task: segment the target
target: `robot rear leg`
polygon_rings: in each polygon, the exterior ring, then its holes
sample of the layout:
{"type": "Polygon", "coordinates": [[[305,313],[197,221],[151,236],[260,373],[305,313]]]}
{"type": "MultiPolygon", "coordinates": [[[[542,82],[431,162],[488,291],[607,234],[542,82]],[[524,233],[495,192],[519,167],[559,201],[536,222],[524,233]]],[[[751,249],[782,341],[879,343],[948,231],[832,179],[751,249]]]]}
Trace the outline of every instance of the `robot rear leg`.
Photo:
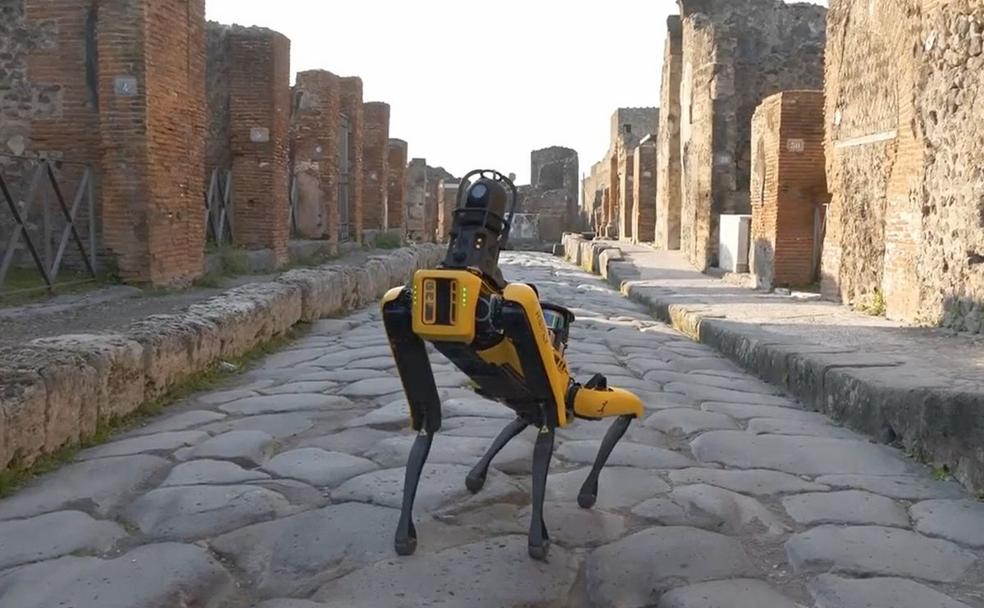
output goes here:
{"type": "Polygon", "coordinates": [[[490,447],[483,457],[470,472],[466,478],[466,486],[470,492],[475,493],[479,492],[485,484],[487,473],[493,459],[509,442],[529,426],[529,423],[518,417],[505,427],[495,439],[490,447]]]}

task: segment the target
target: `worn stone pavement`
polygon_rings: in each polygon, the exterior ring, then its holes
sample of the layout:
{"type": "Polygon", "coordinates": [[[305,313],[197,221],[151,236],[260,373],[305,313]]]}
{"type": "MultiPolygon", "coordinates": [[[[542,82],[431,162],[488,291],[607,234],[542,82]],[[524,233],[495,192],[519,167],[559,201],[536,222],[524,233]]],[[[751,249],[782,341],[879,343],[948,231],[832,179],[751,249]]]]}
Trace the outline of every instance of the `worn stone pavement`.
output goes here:
{"type": "Polygon", "coordinates": [[[310,333],[221,389],[196,395],[140,429],[79,455],[78,460],[0,503],[0,606],[14,608],[170,608],[174,606],[291,608],[472,607],[854,608],[984,608],[984,505],[889,447],[877,445],[810,412],[714,353],[653,320],[598,279],[542,253],[504,255],[506,277],[535,283],[545,297],[573,308],[579,317],[572,333],[569,361],[582,379],[602,371],[613,384],[637,391],[647,404],[647,418],[634,424],[602,475],[599,502],[593,511],[579,510],[574,497],[608,425],[583,422],[561,431],[549,484],[546,518],[555,544],[547,565],[526,556],[531,429],[500,454],[483,492],[473,497],[464,489],[464,475],[511,414],[466,390],[466,378],[433,353],[446,422],[434,445],[417,502],[418,554],[398,559],[391,548],[409,443],[407,410],[377,309],[316,323],[310,333]]]}

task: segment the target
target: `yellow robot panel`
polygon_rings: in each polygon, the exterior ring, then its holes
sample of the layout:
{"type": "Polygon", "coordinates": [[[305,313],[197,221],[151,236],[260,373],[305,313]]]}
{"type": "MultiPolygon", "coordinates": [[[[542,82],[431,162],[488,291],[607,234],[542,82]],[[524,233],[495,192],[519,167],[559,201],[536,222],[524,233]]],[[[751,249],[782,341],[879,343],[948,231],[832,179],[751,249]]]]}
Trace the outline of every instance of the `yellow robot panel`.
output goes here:
{"type": "Polygon", "coordinates": [[[560,427],[565,427],[568,423],[565,403],[567,390],[570,382],[570,377],[565,366],[558,365],[553,346],[538,297],[532,288],[527,285],[519,283],[513,283],[506,286],[503,295],[504,299],[519,304],[526,312],[537,348],[552,391],[557,412],[557,422],[560,427]]]}
{"type": "Polygon", "coordinates": [[[483,279],[467,271],[457,270],[422,270],[415,273],[412,290],[412,320],[414,333],[424,340],[470,344],[475,338],[475,320],[483,279]]]}
{"type": "Polygon", "coordinates": [[[637,418],[641,418],[644,412],[642,403],[638,396],[626,390],[617,388],[597,389],[590,389],[582,387],[577,393],[574,400],[574,410],[576,415],[581,418],[597,420],[614,416],[633,415],[637,418]]]}

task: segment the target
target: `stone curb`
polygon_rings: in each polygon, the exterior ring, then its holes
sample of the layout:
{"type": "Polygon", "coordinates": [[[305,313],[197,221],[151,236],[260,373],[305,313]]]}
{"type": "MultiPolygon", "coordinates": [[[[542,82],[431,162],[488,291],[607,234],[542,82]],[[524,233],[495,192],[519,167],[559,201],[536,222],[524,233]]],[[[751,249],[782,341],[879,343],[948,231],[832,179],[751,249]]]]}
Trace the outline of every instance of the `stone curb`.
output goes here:
{"type": "Polygon", "coordinates": [[[564,242],[568,260],[605,278],[625,295],[647,307],[657,319],[670,325],[693,340],[714,348],[760,378],[783,388],[811,407],[881,442],[899,444],[922,459],[937,466],[947,465],[954,477],[974,493],[984,491],[984,406],[984,394],[955,390],[910,359],[865,354],[791,339],[783,342],[781,335],[759,329],[755,326],[710,316],[698,305],[681,305],[632,283],[641,277],[634,266],[611,251],[612,245],[584,241],[579,235],[566,235],[564,242]],[[608,261],[603,273],[593,264],[586,264],[586,251],[600,259],[603,251],[608,261]]]}
{"type": "Polygon", "coordinates": [[[122,333],[67,335],[35,340],[25,345],[0,349],[0,471],[14,462],[28,466],[40,456],[78,442],[96,431],[98,424],[132,412],[218,362],[238,358],[266,342],[285,333],[298,322],[310,322],[328,316],[341,314],[376,302],[389,288],[405,283],[416,269],[435,266],[445,253],[442,246],[426,243],[375,256],[360,266],[331,265],[288,271],[273,281],[240,286],[176,314],[151,316],[136,322],[122,333]]]}

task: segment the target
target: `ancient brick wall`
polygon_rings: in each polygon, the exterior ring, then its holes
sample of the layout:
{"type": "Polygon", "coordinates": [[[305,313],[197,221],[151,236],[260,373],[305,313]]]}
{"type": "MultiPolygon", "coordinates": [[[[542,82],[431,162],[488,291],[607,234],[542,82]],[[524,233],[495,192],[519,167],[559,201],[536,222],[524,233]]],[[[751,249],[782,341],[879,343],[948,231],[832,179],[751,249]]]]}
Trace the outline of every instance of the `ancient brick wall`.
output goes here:
{"type": "Polygon", "coordinates": [[[564,231],[580,230],[579,195],[579,160],[576,150],[555,146],[531,152],[531,170],[532,182],[529,187],[521,188],[519,206],[522,213],[535,214],[539,216],[538,235],[543,242],[559,242],[564,231]]]}
{"type": "Polygon", "coordinates": [[[248,248],[271,249],[278,264],[287,261],[289,169],[288,165],[289,121],[291,104],[289,55],[291,42],[280,33],[263,28],[243,28],[236,26],[228,31],[230,152],[232,159],[233,184],[231,197],[234,221],[234,237],[236,244],[248,248]]]}
{"type": "Polygon", "coordinates": [[[657,138],[657,202],[655,236],[655,247],[672,251],[680,248],[681,181],[680,112],[680,87],[682,75],[683,37],[680,16],[670,16],[667,21],[667,35],[665,45],[662,73],[660,119],[657,138]]]}
{"type": "Polygon", "coordinates": [[[205,230],[202,197],[205,155],[205,101],[206,37],[203,0],[169,0],[158,2],[115,0],[100,2],[98,16],[99,109],[102,157],[103,231],[106,246],[116,255],[120,274],[124,279],[159,284],[185,284],[202,273],[205,230]]]}
{"type": "Polygon", "coordinates": [[[349,237],[356,242],[361,242],[364,225],[364,123],[363,84],[361,78],[355,77],[341,78],[340,101],[342,114],[347,118],[349,126],[348,169],[350,221],[349,220],[350,232],[349,237]]]}
{"type": "Polygon", "coordinates": [[[751,266],[760,287],[809,285],[815,281],[819,260],[816,238],[820,230],[822,212],[827,202],[824,150],[823,92],[818,91],[790,91],[768,97],[759,107],[753,119],[753,127],[751,192],[753,213],[751,266]]]}
{"type": "Polygon", "coordinates": [[[297,196],[295,220],[299,235],[304,238],[338,241],[339,220],[338,149],[340,138],[340,78],[330,72],[322,70],[298,72],[294,89],[291,128],[292,167],[297,196]]]}
{"type": "Polygon", "coordinates": [[[583,180],[583,189],[581,205],[581,214],[585,222],[584,229],[599,231],[601,227],[601,214],[603,210],[603,203],[604,189],[608,181],[609,164],[603,159],[593,165],[590,172],[583,180]]]}
{"type": "Polygon", "coordinates": [[[751,147],[751,119],[757,105],[766,97],[782,90],[822,88],[825,33],[825,8],[808,4],[785,4],[778,0],[739,0],[717,3],[700,0],[680,0],[683,23],[683,50],[681,88],[681,143],[684,172],[682,187],[683,202],[681,243],[691,262],[703,269],[716,263],[719,215],[750,212],[749,194],[751,147]]]}
{"type": "Polygon", "coordinates": [[[618,146],[617,155],[619,204],[618,213],[618,232],[620,240],[629,240],[633,239],[632,221],[634,210],[634,156],[635,146],[618,146]]]}
{"type": "Polygon", "coordinates": [[[380,102],[364,103],[363,186],[363,230],[387,230],[389,226],[387,197],[388,193],[387,171],[390,113],[390,105],[380,102]]]}
{"type": "Polygon", "coordinates": [[[442,180],[450,182],[455,180],[454,176],[439,167],[435,168],[427,165],[426,159],[416,158],[411,160],[407,172],[407,205],[408,239],[414,242],[434,242],[437,230],[438,210],[437,206],[439,185],[442,180]]]}
{"type": "Polygon", "coordinates": [[[831,41],[826,69],[828,180],[832,194],[824,248],[822,282],[824,293],[864,308],[883,302],[889,317],[918,323],[939,324],[966,331],[980,331],[984,296],[984,240],[981,223],[981,112],[982,34],[984,26],[980,4],[967,0],[878,0],[868,3],[842,0],[831,2],[828,36],[831,41]]]}
{"type": "Polygon", "coordinates": [[[448,238],[453,224],[453,214],[456,207],[459,188],[459,182],[455,180],[448,181],[440,180],[438,187],[437,213],[438,212],[436,236],[438,242],[444,243],[448,242],[448,238]]]}
{"type": "Polygon", "coordinates": [[[230,27],[211,21],[207,25],[207,58],[206,81],[207,117],[206,144],[206,175],[208,180],[215,169],[230,170],[232,162],[229,144],[230,139],[229,126],[229,56],[228,37],[230,27]]]}
{"type": "Polygon", "coordinates": [[[387,149],[387,182],[388,228],[392,231],[398,231],[401,236],[405,237],[407,233],[407,175],[408,147],[407,142],[399,139],[389,139],[387,149]]]}
{"type": "Polygon", "coordinates": [[[654,238],[656,229],[657,165],[657,141],[651,137],[646,137],[634,151],[633,160],[633,194],[634,206],[632,220],[632,240],[636,243],[644,243],[651,242],[654,238]]]}

